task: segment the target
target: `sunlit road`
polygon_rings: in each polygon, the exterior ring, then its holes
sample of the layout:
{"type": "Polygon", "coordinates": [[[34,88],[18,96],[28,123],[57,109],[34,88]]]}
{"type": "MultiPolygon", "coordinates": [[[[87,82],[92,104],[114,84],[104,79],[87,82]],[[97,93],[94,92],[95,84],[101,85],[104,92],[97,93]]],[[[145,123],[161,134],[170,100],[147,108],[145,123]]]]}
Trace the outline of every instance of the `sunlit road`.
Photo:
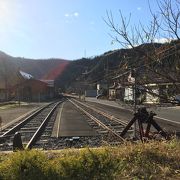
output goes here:
{"type": "MultiPolygon", "coordinates": [[[[156,113],[155,119],[163,126],[161,127],[165,127],[167,130],[179,132],[180,130],[180,106],[174,106],[170,107],[156,107],[148,109],[150,111],[152,111],[156,113]]],[[[102,100],[94,98],[87,98],[86,96],[86,101],[89,102],[97,103],[103,105],[114,107],[120,110],[116,110],[120,117],[123,112],[123,117],[127,116],[126,117],[128,118],[124,118],[126,121],[131,119],[130,118],[133,116],[133,112],[131,108],[127,106],[123,105],[120,104],[114,101],[102,100]],[[126,112],[125,114],[124,112],[124,108],[126,112]]]]}

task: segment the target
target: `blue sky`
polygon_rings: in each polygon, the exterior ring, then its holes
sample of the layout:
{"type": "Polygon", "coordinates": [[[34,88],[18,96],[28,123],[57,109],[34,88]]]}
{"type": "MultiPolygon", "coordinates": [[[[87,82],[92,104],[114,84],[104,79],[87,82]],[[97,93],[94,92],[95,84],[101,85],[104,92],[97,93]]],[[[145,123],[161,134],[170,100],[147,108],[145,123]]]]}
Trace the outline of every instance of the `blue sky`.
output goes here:
{"type": "MultiPolygon", "coordinates": [[[[122,47],[118,44],[111,44],[112,39],[108,34],[110,30],[102,19],[106,17],[106,10],[111,10],[118,23],[119,11],[120,9],[124,15],[132,14],[132,23],[136,24],[140,21],[145,24],[147,23],[150,17],[147,0],[27,0],[0,0],[0,50],[16,57],[35,58],[51,58],[51,57],[67,59],[71,60],[80,58],[85,56],[88,57],[99,55],[107,51],[116,49],[122,47]]],[[[153,10],[156,10],[155,0],[150,0],[153,10]]]]}

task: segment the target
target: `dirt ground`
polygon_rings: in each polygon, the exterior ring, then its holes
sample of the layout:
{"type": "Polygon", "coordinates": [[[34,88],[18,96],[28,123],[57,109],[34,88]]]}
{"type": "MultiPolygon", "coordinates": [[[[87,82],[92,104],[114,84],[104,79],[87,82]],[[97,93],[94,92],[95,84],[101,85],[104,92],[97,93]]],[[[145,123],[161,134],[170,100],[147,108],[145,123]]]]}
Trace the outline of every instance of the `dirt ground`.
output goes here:
{"type": "Polygon", "coordinates": [[[0,106],[0,116],[2,121],[0,123],[0,127],[2,128],[13,121],[19,120],[20,119],[24,117],[28,114],[36,109],[41,106],[46,105],[42,103],[23,103],[19,106],[18,104],[13,104],[0,106]]]}

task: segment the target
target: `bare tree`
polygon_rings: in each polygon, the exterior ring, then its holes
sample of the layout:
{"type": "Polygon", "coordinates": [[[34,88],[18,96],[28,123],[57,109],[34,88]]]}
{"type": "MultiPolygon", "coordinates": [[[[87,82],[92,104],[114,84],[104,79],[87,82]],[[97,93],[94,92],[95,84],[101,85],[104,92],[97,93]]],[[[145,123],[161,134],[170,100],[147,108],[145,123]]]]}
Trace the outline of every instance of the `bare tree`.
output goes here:
{"type": "Polygon", "coordinates": [[[111,11],[106,12],[107,16],[104,20],[110,29],[112,33],[110,33],[111,38],[112,36],[112,41],[120,43],[123,47],[129,48],[129,47],[133,48],[139,45],[146,43],[152,43],[157,42],[158,38],[163,38],[169,40],[169,41],[173,39],[180,39],[180,1],[178,0],[173,0],[173,4],[171,0],[163,0],[161,1],[157,0],[157,4],[159,11],[154,13],[149,2],[149,9],[152,17],[148,25],[143,25],[140,21],[138,24],[134,25],[131,24],[131,14],[127,17],[123,16],[123,15],[120,9],[119,11],[120,23],[116,23],[114,19],[114,17],[111,11]]]}
{"type": "Polygon", "coordinates": [[[126,48],[131,48],[136,51],[140,54],[138,61],[142,61],[140,65],[136,61],[133,67],[129,68],[135,68],[138,73],[138,70],[143,68],[144,77],[138,78],[138,83],[142,85],[147,83],[152,82],[156,79],[160,79],[164,82],[169,82],[173,83],[175,89],[180,91],[179,85],[180,83],[180,20],[180,0],[161,0],[159,1],[157,0],[158,11],[154,13],[149,2],[149,8],[152,18],[148,25],[143,25],[141,22],[136,25],[131,25],[131,13],[128,18],[124,16],[119,10],[120,24],[116,23],[113,15],[111,11],[107,12],[107,16],[104,20],[110,29],[111,33],[110,34],[113,42],[116,42],[126,48]],[[137,46],[148,44],[151,43],[152,47],[151,51],[145,51],[144,48],[137,48],[137,46]],[[157,48],[156,43],[160,38],[164,38],[167,43],[157,48]]]}
{"type": "Polygon", "coordinates": [[[175,38],[179,40],[180,40],[180,5],[180,1],[178,0],[162,0],[159,2],[157,1],[159,9],[159,12],[158,12],[160,19],[161,20],[157,22],[160,29],[161,30],[166,33],[166,37],[173,39],[175,38]]]}

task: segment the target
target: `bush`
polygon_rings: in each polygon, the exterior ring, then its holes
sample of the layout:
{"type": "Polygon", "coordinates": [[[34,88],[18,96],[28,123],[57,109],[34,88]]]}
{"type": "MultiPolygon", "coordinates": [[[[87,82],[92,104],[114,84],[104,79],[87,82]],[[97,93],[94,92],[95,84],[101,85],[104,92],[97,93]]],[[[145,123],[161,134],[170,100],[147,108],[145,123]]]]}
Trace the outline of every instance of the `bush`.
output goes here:
{"type": "Polygon", "coordinates": [[[47,167],[48,165],[48,160],[45,154],[38,151],[31,150],[33,151],[21,151],[11,154],[8,159],[1,163],[0,170],[1,179],[14,180],[22,179],[23,180],[34,180],[36,179],[41,180],[48,179],[48,174],[51,174],[52,169],[50,168],[52,167],[47,167]]]}
{"type": "Polygon", "coordinates": [[[37,150],[25,151],[21,151],[9,154],[1,154],[0,159],[0,179],[11,180],[20,180],[18,179],[27,180],[42,180],[54,180],[58,179],[67,180],[90,180],[133,179],[180,179],[180,142],[176,140],[173,140],[168,142],[154,142],[134,144],[131,143],[122,145],[118,147],[110,147],[94,149],[73,149],[57,151],[42,152],[37,150]]]}
{"type": "Polygon", "coordinates": [[[81,179],[85,180],[94,179],[98,180],[103,179],[109,179],[107,180],[113,179],[114,175],[117,170],[117,163],[115,159],[114,161],[110,153],[106,150],[95,151],[91,150],[87,150],[83,151],[79,154],[71,156],[67,155],[56,160],[57,170],[59,172],[60,176],[66,179],[80,180],[81,179]]]}

